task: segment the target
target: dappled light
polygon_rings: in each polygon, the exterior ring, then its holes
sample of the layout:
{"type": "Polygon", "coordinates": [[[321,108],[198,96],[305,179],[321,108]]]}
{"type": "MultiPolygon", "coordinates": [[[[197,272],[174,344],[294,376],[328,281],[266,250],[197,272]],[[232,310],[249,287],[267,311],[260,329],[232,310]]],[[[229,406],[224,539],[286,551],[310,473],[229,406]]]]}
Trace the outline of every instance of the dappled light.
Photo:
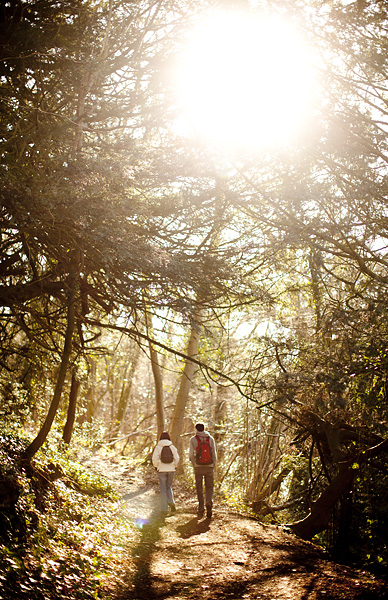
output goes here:
{"type": "Polygon", "coordinates": [[[384,600],[388,574],[388,301],[388,111],[387,10],[382,1],[186,0],[62,0],[16,0],[2,3],[0,11],[0,157],[0,600],[227,600],[234,598],[253,600],[384,600]],[[201,451],[194,433],[203,430],[201,451]]]}

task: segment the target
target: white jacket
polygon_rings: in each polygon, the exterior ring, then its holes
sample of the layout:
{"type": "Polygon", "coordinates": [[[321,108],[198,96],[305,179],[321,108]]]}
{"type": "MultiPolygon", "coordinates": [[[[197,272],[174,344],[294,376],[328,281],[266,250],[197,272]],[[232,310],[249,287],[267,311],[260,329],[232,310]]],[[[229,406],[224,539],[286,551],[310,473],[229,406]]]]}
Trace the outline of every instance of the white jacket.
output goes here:
{"type": "Polygon", "coordinates": [[[158,472],[168,472],[175,471],[179,461],[179,455],[176,448],[171,441],[166,439],[161,439],[157,444],[154,450],[152,457],[152,462],[154,466],[158,472]],[[169,463],[163,463],[160,458],[163,446],[170,446],[173,454],[173,462],[169,463]]]}

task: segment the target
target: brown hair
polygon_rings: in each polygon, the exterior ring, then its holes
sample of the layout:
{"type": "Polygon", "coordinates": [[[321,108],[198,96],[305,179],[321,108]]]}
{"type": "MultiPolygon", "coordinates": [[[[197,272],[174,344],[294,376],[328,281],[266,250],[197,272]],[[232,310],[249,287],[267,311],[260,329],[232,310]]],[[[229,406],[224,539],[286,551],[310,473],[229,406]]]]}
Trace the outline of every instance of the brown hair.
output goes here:
{"type": "Polygon", "coordinates": [[[205,428],[204,424],[202,423],[197,423],[195,426],[196,430],[200,432],[203,432],[205,428]]]}
{"type": "Polygon", "coordinates": [[[160,440],[164,439],[169,440],[171,440],[170,434],[166,431],[164,431],[160,436],[160,440]]]}

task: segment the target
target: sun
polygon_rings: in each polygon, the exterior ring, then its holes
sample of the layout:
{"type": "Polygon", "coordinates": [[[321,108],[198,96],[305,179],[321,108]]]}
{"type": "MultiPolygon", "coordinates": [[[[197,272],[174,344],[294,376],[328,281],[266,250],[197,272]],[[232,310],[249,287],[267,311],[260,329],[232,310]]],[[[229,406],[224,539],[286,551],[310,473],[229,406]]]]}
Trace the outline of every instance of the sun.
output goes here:
{"type": "Polygon", "coordinates": [[[314,78],[310,49],[296,28],[283,19],[231,11],[212,15],[194,27],[180,56],[179,65],[176,71],[176,85],[181,113],[181,121],[194,133],[219,146],[233,148],[255,148],[289,142],[301,130],[312,107],[314,92],[314,78]]]}

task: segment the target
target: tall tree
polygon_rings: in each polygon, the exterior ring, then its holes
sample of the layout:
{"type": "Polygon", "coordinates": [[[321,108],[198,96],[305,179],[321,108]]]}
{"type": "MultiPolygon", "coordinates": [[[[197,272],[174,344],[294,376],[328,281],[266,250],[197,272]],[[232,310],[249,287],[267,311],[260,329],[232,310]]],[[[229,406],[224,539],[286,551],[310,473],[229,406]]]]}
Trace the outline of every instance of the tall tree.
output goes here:
{"type": "MultiPolygon", "coordinates": [[[[173,165],[168,163],[177,147],[163,148],[160,134],[169,114],[160,89],[161,76],[176,30],[185,23],[185,3],[162,3],[150,0],[140,4],[121,2],[65,2],[59,7],[49,2],[15,2],[5,6],[1,15],[4,22],[0,75],[5,107],[1,122],[2,182],[2,246],[0,302],[12,341],[7,338],[10,355],[18,349],[21,331],[24,339],[32,339],[49,349],[56,334],[63,335],[60,316],[68,312],[67,292],[74,252],[79,256],[79,267],[74,287],[65,346],[61,359],[60,380],[44,430],[46,436],[55,415],[69,359],[69,349],[87,353],[101,328],[124,317],[136,325],[145,289],[155,306],[165,303],[184,314],[203,284],[203,265],[206,258],[207,275],[219,281],[208,301],[219,296],[224,276],[223,257],[195,245],[196,236],[212,229],[207,219],[208,196],[197,196],[195,205],[185,184],[176,185],[179,166],[189,162],[181,148],[173,165]],[[159,160],[168,167],[162,176],[159,160]]],[[[35,444],[27,450],[29,455],[37,448],[35,444]]]]}

